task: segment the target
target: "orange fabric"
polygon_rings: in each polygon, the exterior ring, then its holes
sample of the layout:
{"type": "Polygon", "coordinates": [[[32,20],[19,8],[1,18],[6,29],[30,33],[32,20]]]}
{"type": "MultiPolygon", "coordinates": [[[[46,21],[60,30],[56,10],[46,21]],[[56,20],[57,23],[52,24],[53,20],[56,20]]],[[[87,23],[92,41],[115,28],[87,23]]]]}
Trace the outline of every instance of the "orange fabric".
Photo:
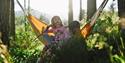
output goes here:
{"type": "Polygon", "coordinates": [[[35,17],[31,15],[28,15],[27,17],[29,22],[30,22],[31,25],[37,36],[40,41],[45,45],[47,45],[47,42],[43,40],[41,36],[39,38],[39,34],[40,36],[44,30],[45,30],[48,25],[45,23],[41,21],[35,17]]]}
{"type": "Polygon", "coordinates": [[[90,23],[87,23],[81,30],[81,34],[82,34],[85,39],[89,34],[91,30],[91,26],[90,23]]]}
{"type": "Polygon", "coordinates": [[[28,18],[28,20],[34,29],[34,31],[35,31],[37,35],[39,35],[45,30],[48,25],[42,21],[41,21],[35,17],[31,15],[27,16],[28,18]]]}

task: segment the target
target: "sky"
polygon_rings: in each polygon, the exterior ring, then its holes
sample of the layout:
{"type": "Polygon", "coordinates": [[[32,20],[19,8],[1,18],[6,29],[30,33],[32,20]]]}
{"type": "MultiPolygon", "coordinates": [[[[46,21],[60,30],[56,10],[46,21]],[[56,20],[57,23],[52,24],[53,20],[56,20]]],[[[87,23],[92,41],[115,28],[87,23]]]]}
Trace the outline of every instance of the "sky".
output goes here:
{"type": "MultiPolygon", "coordinates": [[[[39,11],[45,13],[49,14],[55,16],[53,15],[58,15],[59,16],[63,19],[68,19],[68,0],[30,0],[30,6],[31,8],[39,11]]],[[[73,0],[73,13],[74,17],[73,15],[74,19],[74,20],[78,20],[79,14],[79,9],[80,3],[79,5],[80,0],[73,0]]],[[[86,10],[87,8],[87,0],[82,0],[82,9],[86,10]]],[[[15,11],[21,10],[21,9],[15,0],[15,11]]],[[[109,10],[110,4],[111,4],[113,0],[109,0],[108,3],[105,8],[107,10],[109,10]]],[[[97,0],[96,4],[97,2],[97,9],[99,7],[103,0],[97,0]]],[[[24,5],[24,0],[19,0],[22,5],[24,5]]],[[[117,7],[117,2],[116,1],[115,0],[114,4],[115,2],[117,7]]],[[[28,5],[28,0],[26,0],[27,2],[26,4],[28,5]]]]}

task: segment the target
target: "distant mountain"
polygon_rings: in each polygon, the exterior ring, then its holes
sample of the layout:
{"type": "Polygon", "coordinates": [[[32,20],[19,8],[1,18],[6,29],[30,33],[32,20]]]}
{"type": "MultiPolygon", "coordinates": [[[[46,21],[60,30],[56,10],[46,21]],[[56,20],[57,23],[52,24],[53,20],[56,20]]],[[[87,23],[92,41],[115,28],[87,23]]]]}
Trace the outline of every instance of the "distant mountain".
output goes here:
{"type": "MultiPolygon", "coordinates": [[[[43,13],[37,10],[31,9],[30,13],[34,16],[38,18],[38,19],[42,19],[42,20],[47,22],[45,23],[49,23],[49,22],[51,18],[51,16],[49,14],[43,13]]],[[[23,11],[19,10],[21,11],[16,11],[15,14],[16,17],[23,16],[24,16],[24,15],[23,11]]]]}
{"type": "Polygon", "coordinates": [[[15,11],[15,15],[16,17],[20,16],[24,16],[24,15],[23,11],[15,11]]]}
{"type": "MultiPolygon", "coordinates": [[[[30,12],[31,14],[39,19],[42,19],[40,20],[44,21],[49,24],[51,19],[54,15],[41,12],[37,10],[31,9],[30,12]]],[[[24,16],[24,14],[22,10],[18,11],[15,11],[15,15],[16,17],[23,16],[24,16]]],[[[61,17],[62,20],[65,25],[69,25],[68,24],[67,18],[66,20],[64,17],[61,17]]]]}

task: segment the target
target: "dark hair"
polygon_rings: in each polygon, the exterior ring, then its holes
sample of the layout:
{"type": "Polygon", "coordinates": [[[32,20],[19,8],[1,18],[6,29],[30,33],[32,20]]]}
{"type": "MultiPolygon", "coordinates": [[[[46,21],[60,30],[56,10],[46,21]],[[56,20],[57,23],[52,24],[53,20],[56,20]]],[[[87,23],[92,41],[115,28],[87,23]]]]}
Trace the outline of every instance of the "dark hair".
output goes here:
{"type": "Polygon", "coordinates": [[[75,34],[77,32],[75,31],[80,31],[80,23],[77,21],[72,21],[69,25],[69,29],[71,33],[75,34]]]}

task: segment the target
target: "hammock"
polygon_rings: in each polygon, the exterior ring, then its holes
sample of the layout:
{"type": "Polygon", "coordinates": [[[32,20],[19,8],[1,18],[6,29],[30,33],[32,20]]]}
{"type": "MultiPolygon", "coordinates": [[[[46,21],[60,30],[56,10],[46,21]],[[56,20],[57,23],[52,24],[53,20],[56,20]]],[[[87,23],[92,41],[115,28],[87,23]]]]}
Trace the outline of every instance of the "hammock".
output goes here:
{"type": "MultiPolygon", "coordinates": [[[[17,0],[17,2],[23,11],[31,25],[37,36],[39,40],[43,42],[44,46],[45,45],[48,43],[42,39],[42,34],[44,30],[45,30],[48,25],[42,21],[38,19],[34,16],[32,16],[28,11],[26,14],[26,12],[23,8],[19,1],[17,0]]],[[[89,23],[88,23],[81,29],[81,33],[85,39],[87,36],[88,36],[92,28],[92,27],[95,23],[100,14],[105,6],[107,4],[108,0],[104,0],[100,6],[91,19],[89,23]]],[[[51,33],[50,32],[50,34],[51,34],[51,33]]]]}
{"type": "Polygon", "coordinates": [[[24,14],[28,20],[32,27],[38,39],[45,45],[48,43],[43,39],[42,34],[48,25],[43,21],[42,21],[38,19],[34,16],[30,14],[30,13],[25,11],[23,7],[18,0],[16,0],[19,5],[24,13],[24,14]]]}
{"type": "Polygon", "coordinates": [[[89,23],[86,24],[81,30],[81,32],[85,39],[87,36],[88,36],[91,31],[91,30],[97,19],[100,15],[102,11],[106,5],[108,1],[109,0],[104,0],[100,6],[92,17],[89,22],[89,23]]]}
{"type": "Polygon", "coordinates": [[[43,39],[40,38],[42,37],[40,37],[46,28],[47,26],[47,24],[42,21],[41,21],[35,17],[30,14],[27,16],[29,22],[30,22],[31,25],[39,40],[43,42],[43,44],[46,44],[45,40],[44,42],[43,39]]]}

